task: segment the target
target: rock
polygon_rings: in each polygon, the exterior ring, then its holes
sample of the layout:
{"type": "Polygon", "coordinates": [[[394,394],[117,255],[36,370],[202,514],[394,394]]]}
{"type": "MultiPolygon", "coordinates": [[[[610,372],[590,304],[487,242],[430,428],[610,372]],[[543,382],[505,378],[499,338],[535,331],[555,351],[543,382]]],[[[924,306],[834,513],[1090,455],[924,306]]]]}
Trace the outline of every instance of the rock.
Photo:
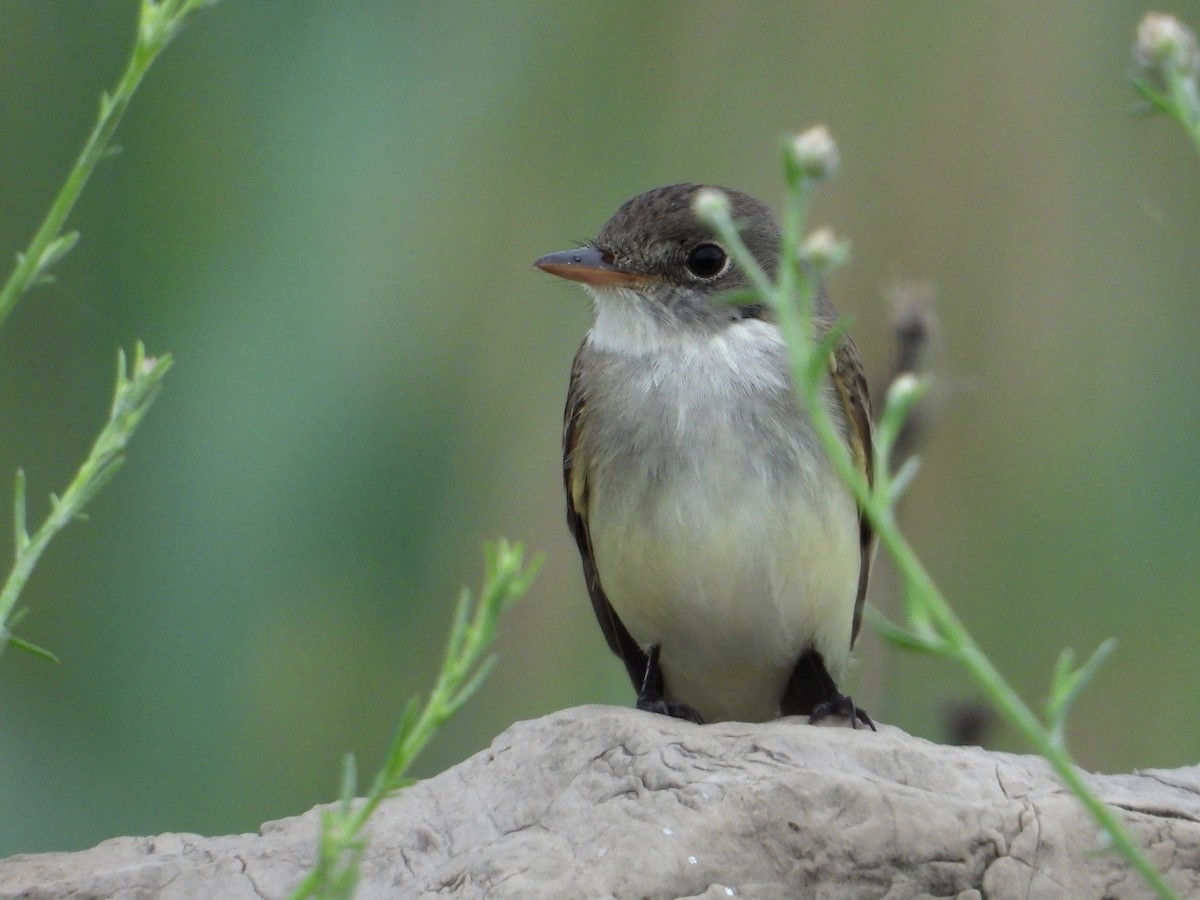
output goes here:
{"type": "MultiPolygon", "coordinates": [[[[595,706],[572,709],[510,727],[487,749],[432,779],[413,785],[382,805],[372,823],[357,898],[622,898],[986,898],[1143,898],[1153,893],[1121,858],[1099,850],[1097,828],[1040,758],[936,745],[883,725],[878,733],[844,726],[812,727],[793,719],[757,725],[729,723],[702,727],[633,710],[595,706]]],[[[16,856],[0,863],[0,898],[45,898],[285,898],[312,861],[321,807],[303,815],[263,825],[259,834],[209,838],[185,834],[110,840],[84,852],[16,856]]],[[[1181,898],[1200,896],[1200,767],[1088,778],[1104,799],[1120,809],[1130,831],[1181,898]]]]}

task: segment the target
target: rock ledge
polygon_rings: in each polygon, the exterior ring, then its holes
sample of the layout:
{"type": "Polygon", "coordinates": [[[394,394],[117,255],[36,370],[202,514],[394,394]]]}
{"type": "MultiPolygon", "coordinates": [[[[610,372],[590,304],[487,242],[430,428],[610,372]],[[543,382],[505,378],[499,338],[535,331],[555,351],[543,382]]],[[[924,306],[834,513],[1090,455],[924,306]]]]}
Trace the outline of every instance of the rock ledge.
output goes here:
{"type": "MultiPolygon", "coordinates": [[[[883,725],[878,733],[838,727],[810,727],[790,719],[755,726],[729,723],[704,727],[621,708],[591,706],[571,709],[509,727],[488,749],[387,801],[375,816],[358,898],[657,898],[661,897],[822,898],[1143,898],[1152,893],[1115,855],[1097,852],[1096,828],[1039,758],[936,745],[883,725]]],[[[0,862],[0,898],[148,898],[246,900],[285,897],[311,862],[321,807],[297,817],[266,823],[257,834],[207,838],[186,834],[115,838],[83,852],[16,856],[0,862]]],[[[1128,826],[1181,897],[1200,897],[1200,767],[1090,777],[1103,798],[1126,812],[1128,826]]]]}

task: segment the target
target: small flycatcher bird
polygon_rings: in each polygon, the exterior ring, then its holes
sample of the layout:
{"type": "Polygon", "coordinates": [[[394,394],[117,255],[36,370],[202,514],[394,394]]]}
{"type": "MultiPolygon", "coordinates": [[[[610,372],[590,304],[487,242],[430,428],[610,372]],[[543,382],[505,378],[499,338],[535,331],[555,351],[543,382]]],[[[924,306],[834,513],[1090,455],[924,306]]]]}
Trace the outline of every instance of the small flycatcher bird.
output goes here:
{"type": "MultiPolygon", "coordinates": [[[[859,629],[873,543],[871,529],[830,463],[795,394],[784,340],[770,310],[760,303],[727,303],[720,295],[749,288],[748,279],[713,232],[691,210],[699,184],[677,184],[649,191],[625,202],[588,246],[544,256],[534,264],[545,272],[582,283],[593,300],[594,320],[574,359],[564,421],[564,476],[569,527],[577,543],[595,614],[611,650],[623,660],[638,695],[637,707],[694,721],[762,721],[785,715],[807,714],[813,722],[835,712],[873,727],[870,717],[837,688],[859,629]]],[[[855,345],[845,337],[831,356],[825,400],[860,470],[872,476],[871,416],[866,383],[855,345]]],[[[718,187],[726,196],[747,247],[762,268],[773,277],[778,266],[781,232],[768,207],[743,193],[718,187]]],[[[827,334],[836,317],[822,289],[814,305],[814,340],[827,334]]]]}

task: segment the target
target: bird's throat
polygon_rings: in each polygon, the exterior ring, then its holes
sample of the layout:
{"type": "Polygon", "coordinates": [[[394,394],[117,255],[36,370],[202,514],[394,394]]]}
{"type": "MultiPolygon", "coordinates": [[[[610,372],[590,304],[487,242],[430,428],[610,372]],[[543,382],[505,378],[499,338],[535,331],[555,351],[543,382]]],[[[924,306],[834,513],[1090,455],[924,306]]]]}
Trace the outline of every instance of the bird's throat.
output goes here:
{"type": "Polygon", "coordinates": [[[629,356],[641,356],[658,352],[678,338],[678,329],[673,329],[664,312],[655,310],[655,299],[641,292],[623,287],[595,287],[588,285],[587,290],[593,296],[595,311],[594,322],[587,339],[597,349],[629,356]]]}

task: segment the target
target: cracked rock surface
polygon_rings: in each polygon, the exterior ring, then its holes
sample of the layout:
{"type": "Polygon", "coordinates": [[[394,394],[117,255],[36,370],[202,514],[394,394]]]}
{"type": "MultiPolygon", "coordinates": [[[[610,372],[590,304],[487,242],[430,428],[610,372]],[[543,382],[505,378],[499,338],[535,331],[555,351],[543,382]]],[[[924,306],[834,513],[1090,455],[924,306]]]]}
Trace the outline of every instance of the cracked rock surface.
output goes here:
{"type": "MultiPolygon", "coordinates": [[[[1040,758],[936,745],[883,725],[878,734],[834,722],[815,728],[794,719],[756,725],[727,723],[705,727],[627,709],[591,705],[512,725],[482,752],[432,779],[414,785],[382,805],[373,821],[357,897],[362,898],[910,898],[1143,898],[1153,894],[1119,857],[1099,851],[1096,828],[1040,758]]],[[[0,862],[0,898],[248,898],[285,898],[311,862],[321,807],[297,817],[264,824],[259,833],[209,838],[186,834],[115,838],[83,852],[16,856],[0,862]]],[[[1103,798],[1120,809],[1133,836],[1181,897],[1200,897],[1200,767],[1089,777],[1103,798]]]]}

